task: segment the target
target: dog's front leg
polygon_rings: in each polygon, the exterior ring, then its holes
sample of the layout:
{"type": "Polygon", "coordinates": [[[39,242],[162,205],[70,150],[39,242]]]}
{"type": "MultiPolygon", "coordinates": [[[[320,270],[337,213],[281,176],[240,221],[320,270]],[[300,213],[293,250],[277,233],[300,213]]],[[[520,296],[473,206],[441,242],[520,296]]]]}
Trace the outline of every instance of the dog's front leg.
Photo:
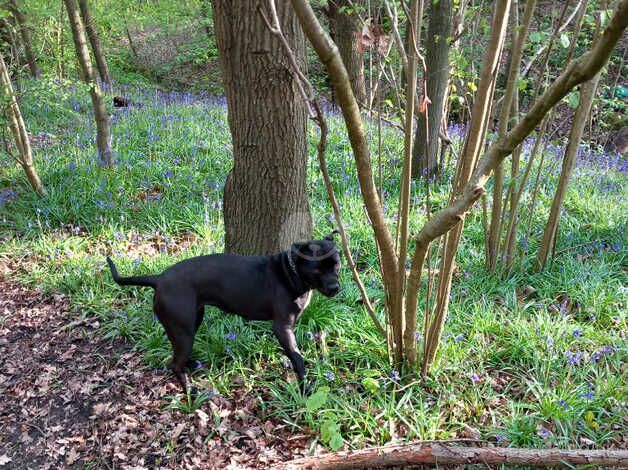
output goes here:
{"type": "Polygon", "coordinates": [[[296,340],[292,326],[276,322],[274,322],[272,327],[273,331],[284,351],[284,352],[291,362],[293,369],[297,375],[300,383],[301,390],[305,392],[305,368],[303,358],[297,346],[296,340]]]}

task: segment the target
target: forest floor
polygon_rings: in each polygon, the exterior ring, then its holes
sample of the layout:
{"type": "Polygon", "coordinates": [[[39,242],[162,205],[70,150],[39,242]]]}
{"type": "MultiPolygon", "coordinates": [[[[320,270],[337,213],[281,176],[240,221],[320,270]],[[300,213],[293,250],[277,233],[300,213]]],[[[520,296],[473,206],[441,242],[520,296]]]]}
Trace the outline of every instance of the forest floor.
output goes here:
{"type": "Polygon", "coordinates": [[[234,390],[231,397],[213,396],[208,403],[215,416],[210,416],[201,410],[189,415],[168,407],[169,399],[179,390],[168,374],[152,372],[131,345],[120,339],[107,339],[98,333],[99,319],[86,318],[71,310],[64,295],[47,296],[14,283],[5,276],[10,267],[0,266],[0,397],[0,469],[97,468],[109,469],[180,468],[265,468],[273,463],[304,455],[310,437],[291,434],[282,423],[263,419],[255,396],[234,390]]]}

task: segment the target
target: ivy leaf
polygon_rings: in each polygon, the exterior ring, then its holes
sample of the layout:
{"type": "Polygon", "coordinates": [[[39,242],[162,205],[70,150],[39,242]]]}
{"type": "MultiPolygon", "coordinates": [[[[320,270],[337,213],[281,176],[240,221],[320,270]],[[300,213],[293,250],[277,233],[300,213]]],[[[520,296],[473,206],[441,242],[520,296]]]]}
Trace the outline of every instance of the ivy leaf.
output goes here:
{"type": "Polygon", "coordinates": [[[539,32],[535,32],[537,31],[530,33],[530,41],[533,43],[537,43],[541,42],[543,35],[539,32]]]}
{"type": "Polygon", "coordinates": [[[344,443],[343,439],[340,433],[336,432],[332,436],[329,442],[329,444],[330,448],[334,451],[336,451],[343,447],[344,443]]]}
{"type": "Polygon", "coordinates": [[[566,99],[568,104],[572,109],[576,109],[579,103],[579,94],[576,92],[572,92],[567,95],[566,99]]]}
{"type": "Polygon", "coordinates": [[[567,35],[568,34],[562,33],[560,37],[560,41],[561,45],[564,49],[567,49],[569,47],[570,43],[570,41],[567,35]]]}
{"type": "Polygon", "coordinates": [[[333,437],[333,435],[338,433],[339,427],[338,423],[332,419],[328,419],[322,423],[321,428],[321,438],[323,442],[330,442],[333,437]]]}
{"type": "Polygon", "coordinates": [[[362,384],[369,392],[373,394],[377,392],[377,391],[380,387],[379,381],[371,377],[367,377],[362,380],[362,384]]]}
{"type": "Polygon", "coordinates": [[[312,412],[324,406],[327,401],[329,394],[329,387],[321,387],[320,389],[309,397],[306,402],[306,407],[309,412],[312,412]]]}

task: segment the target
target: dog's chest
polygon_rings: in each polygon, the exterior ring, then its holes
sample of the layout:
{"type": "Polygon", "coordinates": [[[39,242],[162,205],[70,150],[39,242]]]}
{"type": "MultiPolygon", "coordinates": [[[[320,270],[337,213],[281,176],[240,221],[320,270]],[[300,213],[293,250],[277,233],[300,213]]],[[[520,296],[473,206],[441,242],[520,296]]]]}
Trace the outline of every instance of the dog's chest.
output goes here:
{"type": "Polygon", "coordinates": [[[304,294],[296,299],[295,302],[297,306],[300,315],[301,312],[302,313],[309,304],[312,296],[312,291],[309,291],[304,294]]]}

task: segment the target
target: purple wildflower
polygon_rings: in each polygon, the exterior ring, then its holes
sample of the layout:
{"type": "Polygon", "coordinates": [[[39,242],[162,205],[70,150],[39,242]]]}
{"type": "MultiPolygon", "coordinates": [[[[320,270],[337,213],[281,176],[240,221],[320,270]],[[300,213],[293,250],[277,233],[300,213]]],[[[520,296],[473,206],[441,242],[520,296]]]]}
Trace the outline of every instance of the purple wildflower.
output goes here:
{"type": "Polygon", "coordinates": [[[582,353],[578,351],[579,352],[573,352],[569,350],[565,352],[565,356],[567,361],[567,365],[573,366],[578,365],[580,364],[582,357],[582,353]]]}
{"type": "Polygon", "coordinates": [[[559,400],[557,404],[563,408],[563,410],[567,410],[568,409],[568,405],[566,401],[561,399],[562,400],[559,400]]]}
{"type": "Polygon", "coordinates": [[[324,376],[327,381],[331,381],[335,380],[335,374],[331,371],[327,371],[324,375],[324,376]]]}
{"type": "Polygon", "coordinates": [[[225,339],[229,341],[234,341],[236,338],[236,333],[234,332],[229,332],[226,336],[225,334],[225,339]]]}
{"type": "Polygon", "coordinates": [[[568,300],[567,298],[561,302],[560,307],[560,312],[562,317],[565,317],[567,313],[567,304],[568,300]]]}
{"type": "Polygon", "coordinates": [[[399,372],[396,370],[392,370],[391,375],[391,380],[394,382],[399,382],[401,377],[400,376],[399,372]]]}

